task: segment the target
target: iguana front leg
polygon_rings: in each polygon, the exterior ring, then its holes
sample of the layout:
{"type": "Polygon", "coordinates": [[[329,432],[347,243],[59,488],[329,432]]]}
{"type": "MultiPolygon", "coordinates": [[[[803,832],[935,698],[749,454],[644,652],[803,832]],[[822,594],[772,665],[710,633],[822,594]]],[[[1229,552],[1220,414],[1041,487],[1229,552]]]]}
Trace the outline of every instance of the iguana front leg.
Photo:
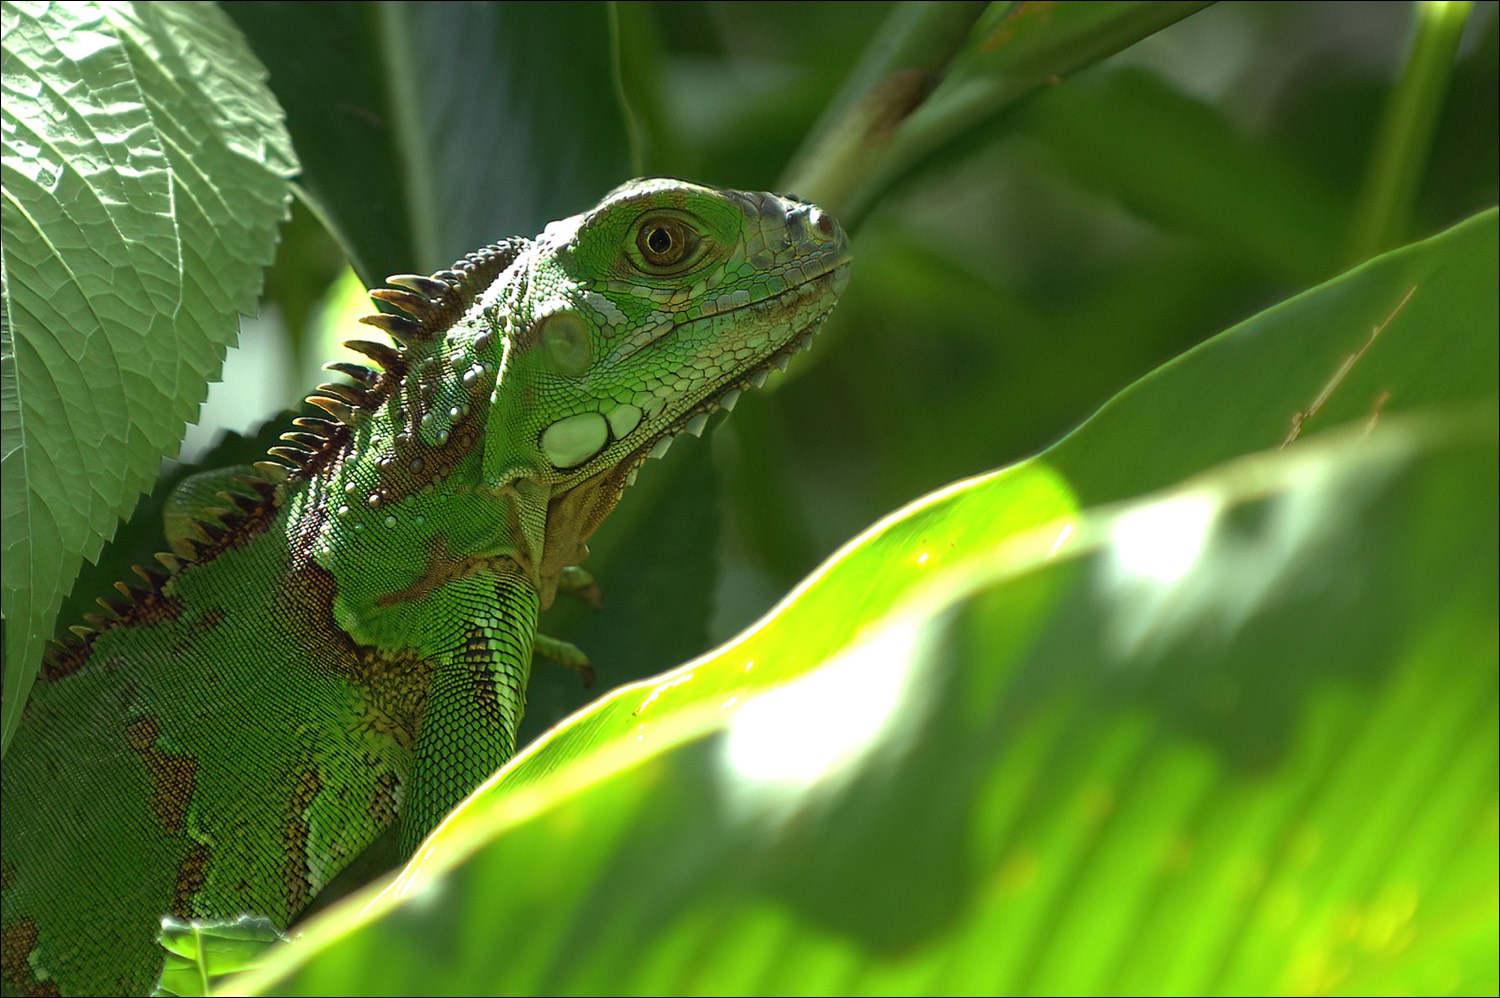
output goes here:
{"type": "Polygon", "coordinates": [[[401,855],[409,857],[444,816],[513,754],[530,670],[539,599],[536,589],[519,571],[456,580],[434,595],[434,610],[441,622],[453,621],[457,626],[446,628],[447,642],[436,654],[427,701],[417,733],[413,763],[400,822],[401,855]]]}

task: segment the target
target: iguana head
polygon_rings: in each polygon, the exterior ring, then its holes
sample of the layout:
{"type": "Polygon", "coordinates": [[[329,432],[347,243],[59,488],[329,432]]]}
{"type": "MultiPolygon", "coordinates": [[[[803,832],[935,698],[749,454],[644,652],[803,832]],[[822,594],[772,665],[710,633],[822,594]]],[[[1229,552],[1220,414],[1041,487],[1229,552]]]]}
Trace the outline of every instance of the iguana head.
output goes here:
{"type": "Polygon", "coordinates": [[[260,466],[272,479],[293,477],[299,503],[322,511],[321,531],[341,539],[322,546],[327,558],[363,543],[429,548],[435,522],[443,523],[442,550],[457,561],[505,557],[528,567],[547,603],[562,568],[586,556],[586,542],[647,458],[661,455],[678,432],[701,433],[712,411],[726,409],[809,342],[846,283],[851,253],[838,223],[820,209],[793,199],[657,179],[628,182],[583,214],[552,223],[535,239],[511,239],[486,248],[429,277],[399,274],[371,295],[403,311],[364,317],[399,341],[397,349],[364,340],[347,344],[376,360],[383,372],[343,363],[330,365],[355,379],[352,385],[325,384],[309,398],[337,420],[302,419],[271,456],[280,460],[260,466]]]}
{"type": "Polygon", "coordinates": [[[657,179],[628,182],[586,213],[550,224],[495,288],[503,296],[504,352],[489,414],[484,463],[491,484],[549,495],[545,530],[525,531],[544,548],[533,561],[545,603],[562,568],[587,556],[586,540],[615,505],[645,459],[662,456],[678,433],[701,434],[712,412],[733,407],[743,389],[763,384],[769,372],[808,345],[847,282],[851,251],[837,221],[813,205],[771,194],[718,190],[673,180],[657,179]]]}
{"type": "Polygon", "coordinates": [[[505,288],[506,344],[486,448],[486,466],[498,479],[520,476],[546,483],[555,497],[609,471],[625,483],[648,456],[659,456],[678,432],[700,433],[713,410],[733,407],[742,389],[763,383],[771,366],[784,366],[790,355],[808,344],[847,281],[850,254],[844,235],[831,216],[811,205],[770,194],[717,190],[670,179],[628,182],[586,213],[552,223],[514,264],[505,288]]]}

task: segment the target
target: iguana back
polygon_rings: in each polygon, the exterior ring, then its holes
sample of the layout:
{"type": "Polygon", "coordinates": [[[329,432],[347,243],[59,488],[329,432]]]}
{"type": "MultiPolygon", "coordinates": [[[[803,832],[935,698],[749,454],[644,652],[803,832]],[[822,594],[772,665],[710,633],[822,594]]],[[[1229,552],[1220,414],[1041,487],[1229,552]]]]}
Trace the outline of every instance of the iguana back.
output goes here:
{"type": "Polygon", "coordinates": [[[285,927],[342,868],[395,821],[408,853],[445,813],[511,754],[523,706],[537,615],[644,460],[684,429],[694,432],[808,340],[847,279],[848,249],[836,223],[811,205],[660,180],[627,183],[589,212],[550,225],[538,238],[492,245],[431,278],[399,277],[375,296],[406,312],[369,317],[400,345],[359,344],[381,370],[336,365],[355,380],[311,396],[333,419],[303,419],[257,473],[237,480],[221,518],[204,508],[175,539],[183,554],[51,650],[5,762],[0,967],[5,993],[142,993],[154,985],[162,960],[155,941],[161,914],[220,919],[251,911],[285,927]]]}

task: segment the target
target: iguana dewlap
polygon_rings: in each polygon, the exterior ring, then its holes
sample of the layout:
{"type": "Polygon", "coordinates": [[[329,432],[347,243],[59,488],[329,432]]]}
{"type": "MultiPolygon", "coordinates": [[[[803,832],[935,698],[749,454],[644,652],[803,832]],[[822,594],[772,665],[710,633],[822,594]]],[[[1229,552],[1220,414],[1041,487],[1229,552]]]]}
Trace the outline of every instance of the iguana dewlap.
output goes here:
{"type": "Polygon", "coordinates": [[[145,993],[160,973],[159,917],[226,918],[251,911],[286,926],[336,873],[395,821],[408,854],[447,812],[511,755],[525,697],[538,610],[552,602],[563,569],[587,555],[585,544],[647,457],[661,453],[679,431],[700,433],[707,419],[807,343],[843,289],[851,256],[839,226],[817,207],[776,196],[717,190],[665,179],[629,182],[586,213],[550,224],[536,239],[503,240],[430,277],[397,277],[373,295],[402,312],[368,317],[399,344],[354,343],[380,370],[334,364],[354,380],[310,396],[332,419],[301,419],[255,476],[240,478],[221,519],[205,514],[178,533],[160,571],[51,650],[4,764],[0,975],[5,993],[145,993]]]}

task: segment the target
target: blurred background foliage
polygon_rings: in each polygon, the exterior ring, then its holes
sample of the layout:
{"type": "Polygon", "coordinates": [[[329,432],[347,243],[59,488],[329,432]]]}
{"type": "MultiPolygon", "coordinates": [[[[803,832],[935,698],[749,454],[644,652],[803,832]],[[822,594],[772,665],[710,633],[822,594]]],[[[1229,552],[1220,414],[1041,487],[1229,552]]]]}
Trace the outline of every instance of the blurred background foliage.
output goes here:
{"type": "MultiPolygon", "coordinates": [[[[604,609],[560,603],[542,623],[590,652],[605,688],[683,661],[749,624],[832,550],[883,514],[943,484],[1012,462],[1050,444],[1124,386],[1196,342],[1355,263],[1358,204],[1379,153],[1380,120],[1408,61],[1419,8],[1411,4],[1215,4],[1040,92],[947,145],[855,220],[856,265],[850,289],[812,351],[702,441],[683,441],[631,491],[592,543],[604,609]]],[[[584,208],[629,175],[666,174],[737,188],[771,189],[898,4],[690,3],[597,5],[247,4],[225,6],[268,67],[303,163],[309,198],[295,205],[260,317],[250,321],[185,450],[196,461],[225,426],[249,433],[304,394],[368,305],[345,256],[368,283],[398,271],[431,272],[476,245],[584,208]]],[[[1440,230],[1497,200],[1496,5],[1479,4],[1467,21],[1411,208],[1383,248],[1440,230]]],[[[533,736],[591,697],[564,670],[537,669],[526,726],[533,736]]],[[[245,460],[265,441],[253,441],[211,460],[245,460]]],[[[86,593],[120,569],[108,561],[86,593]]]]}

